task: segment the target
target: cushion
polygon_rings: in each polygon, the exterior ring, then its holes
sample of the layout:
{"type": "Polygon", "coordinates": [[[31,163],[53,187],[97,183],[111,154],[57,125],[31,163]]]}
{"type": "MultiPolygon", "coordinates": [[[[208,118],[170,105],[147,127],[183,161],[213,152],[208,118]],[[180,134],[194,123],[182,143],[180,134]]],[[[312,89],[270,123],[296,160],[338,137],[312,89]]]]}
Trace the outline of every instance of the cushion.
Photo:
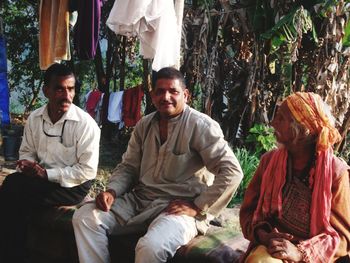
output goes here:
{"type": "Polygon", "coordinates": [[[203,236],[198,236],[189,242],[186,246],[182,246],[177,252],[174,258],[169,262],[176,263],[197,263],[195,262],[201,263],[206,262],[211,263],[238,262],[239,258],[246,250],[248,246],[249,242],[244,238],[242,234],[236,231],[224,228],[222,228],[203,236]]]}
{"type": "MultiPolygon", "coordinates": [[[[173,259],[169,260],[169,263],[224,263],[238,262],[239,257],[246,251],[249,243],[242,235],[242,234],[234,230],[223,228],[219,228],[206,235],[199,235],[189,242],[186,246],[182,246],[176,253],[173,259]]],[[[112,262],[119,263],[134,263],[134,249],[139,238],[146,232],[143,231],[125,234],[116,234],[109,237],[110,250],[112,262]]]]}

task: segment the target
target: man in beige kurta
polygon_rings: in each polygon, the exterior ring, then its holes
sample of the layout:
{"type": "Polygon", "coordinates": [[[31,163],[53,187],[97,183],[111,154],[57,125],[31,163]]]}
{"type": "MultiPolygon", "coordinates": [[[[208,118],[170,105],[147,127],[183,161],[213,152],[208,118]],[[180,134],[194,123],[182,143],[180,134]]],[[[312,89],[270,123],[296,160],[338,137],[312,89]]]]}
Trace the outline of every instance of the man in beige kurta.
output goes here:
{"type": "Polygon", "coordinates": [[[107,234],[111,234],[114,230],[123,226],[144,223],[150,224],[146,235],[140,239],[136,247],[136,257],[135,262],[166,262],[168,258],[172,257],[180,246],[186,244],[195,236],[206,231],[208,220],[219,213],[231,199],[242,178],[242,173],[239,163],[224,138],[219,125],[209,117],[187,106],[188,93],[181,73],[173,68],[164,68],[157,73],[157,80],[152,95],[152,99],[157,111],[146,116],[137,124],[129,142],[127,150],[122,161],[114,170],[106,191],[98,195],[95,204],[88,204],[78,210],[74,216],[73,222],[78,248],[80,262],[110,262],[107,234]]]}

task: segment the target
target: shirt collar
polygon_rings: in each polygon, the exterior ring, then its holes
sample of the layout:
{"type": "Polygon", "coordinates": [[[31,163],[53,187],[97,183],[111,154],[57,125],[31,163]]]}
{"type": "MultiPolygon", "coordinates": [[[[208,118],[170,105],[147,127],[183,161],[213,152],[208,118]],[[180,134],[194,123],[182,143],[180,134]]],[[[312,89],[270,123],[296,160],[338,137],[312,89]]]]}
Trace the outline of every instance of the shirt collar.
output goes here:
{"type": "MultiPolygon", "coordinates": [[[[76,106],[73,104],[72,103],[69,109],[61,118],[57,123],[63,122],[66,120],[79,121],[79,117],[77,111],[77,106],[76,106]]],[[[46,105],[38,109],[35,115],[36,116],[42,116],[43,119],[48,122],[51,122],[50,118],[48,114],[48,106],[46,103],[46,105]]]]}

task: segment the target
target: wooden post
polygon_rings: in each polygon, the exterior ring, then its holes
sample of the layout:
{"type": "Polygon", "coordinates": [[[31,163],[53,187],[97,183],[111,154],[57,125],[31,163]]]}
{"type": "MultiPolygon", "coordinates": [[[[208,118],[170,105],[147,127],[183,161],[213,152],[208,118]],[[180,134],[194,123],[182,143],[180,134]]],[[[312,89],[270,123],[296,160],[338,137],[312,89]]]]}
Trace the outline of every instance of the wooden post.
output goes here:
{"type": "Polygon", "coordinates": [[[120,85],[119,90],[122,91],[125,89],[125,79],[126,71],[125,73],[126,61],[126,52],[127,38],[126,36],[122,36],[122,48],[121,57],[120,74],[120,85]]]}

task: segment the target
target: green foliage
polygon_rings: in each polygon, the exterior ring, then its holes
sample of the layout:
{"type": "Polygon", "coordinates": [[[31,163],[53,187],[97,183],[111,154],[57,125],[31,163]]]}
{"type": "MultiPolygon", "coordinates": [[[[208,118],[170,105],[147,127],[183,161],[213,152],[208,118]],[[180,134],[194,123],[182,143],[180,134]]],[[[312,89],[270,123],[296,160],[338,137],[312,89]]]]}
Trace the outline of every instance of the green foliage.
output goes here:
{"type": "Polygon", "coordinates": [[[249,15],[254,32],[258,35],[259,35],[269,29],[274,25],[274,10],[263,0],[246,0],[242,2],[247,6],[247,11],[249,15]]]}
{"type": "Polygon", "coordinates": [[[93,183],[89,192],[89,196],[92,198],[96,198],[96,197],[98,194],[99,193],[106,190],[106,186],[107,186],[112,170],[99,167],[96,178],[93,181],[93,183]]]}
{"type": "MultiPolygon", "coordinates": [[[[140,55],[136,56],[132,57],[134,58],[128,59],[126,61],[126,69],[125,84],[125,88],[131,88],[136,86],[142,83],[143,79],[142,78],[143,74],[143,70],[142,59],[140,55]]],[[[136,46],[137,48],[135,52],[139,53],[139,41],[136,46]]]]}
{"type": "MultiPolygon", "coordinates": [[[[18,98],[16,102],[20,103],[18,104],[26,106],[25,111],[29,112],[38,108],[42,106],[46,103],[47,103],[47,100],[41,92],[40,94],[40,86],[39,86],[35,88],[39,91],[39,95],[36,97],[34,102],[31,101],[33,101],[33,97],[32,90],[23,88],[24,89],[17,89],[18,98]]],[[[11,102],[11,104],[14,104],[14,102],[11,102]]]]}
{"type": "Polygon", "coordinates": [[[208,7],[208,8],[214,4],[216,2],[213,0],[198,0],[197,3],[198,5],[208,7]]]}
{"type": "Polygon", "coordinates": [[[273,26],[264,33],[260,35],[261,40],[266,41],[265,43],[269,45],[268,55],[270,55],[270,63],[276,63],[276,74],[280,75],[281,83],[283,87],[283,96],[287,96],[291,94],[293,85],[293,64],[298,58],[297,56],[299,47],[299,43],[303,37],[303,34],[310,32],[309,35],[316,44],[318,41],[311,14],[302,6],[296,6],[284,16],[273,26]]]}
{"type": "Polygon", "coordinates": [[[325,18],[327,18],[329,13],[332,12],[332,8],[334,11],[334,6],[335,8],[338,4],[338,0],[319,0],[318,2],[320,5],[319,15],[325,18]]]}
{"type": "Polygon", "coordinates": [[[23,113],[23,109],[22,105],[18,104],[20,103],[15,102],[14,103],[10,103],[9,109],[11,113],[13,113],[18,115],[23,113]]]}
{"type": "Polygon", "coordinates": [[[312,20],[310,15],[308,11],[301,7],[295,9],[278,21],[277,24],[268,31],[260,36],[262,37],[260,38],[271,41],[271,48],[270,52],[271,54],[275,52],[281,48],[281,46],[286,44],[289,45],[296,42],[298,38],[300,33],[306,33],[311,30],[312,30],[313,26],[312,20]]]}
{"type": "Polygon", "coordinates": [[[202,99],[201,101],[202,95],[202,88],[200,84],[198,83],[197,82],[194,86],[191,96],[191,100],[190,103],[192,107],[199,111],[201,111],[202,107],[202,99]]]}
{"type": "Polygon", "coordinates": [[[25,107],[35,107],[36,102],[40,103],[41,102],[34,97],[39,95],[41,76],[41,71],[39,67],[38,42],[39,28],[38,23],[37,10],[40,8],[38,2],[25,0],[23,1],[10,1],[5,1],[2,9],[0,9],[0,15],[3,19],[4,27],[4,36],[7,42],[7,57],[9,61],[9,72],[8,77],[10,90],[16,90],[18,93],[20,98],[24,104],[25,107]]]}
{"type": "Polygon", "coordinates": [[[343,46],[346,47],[350,47],[350,22],[348,22],[345,28],[345,34],[343,38],[343,46]]]}
{"type": "Polygon", "coordinates": [[[240,185],[237,190],[235,197],[232,199],[228,205],[228,207],[232,207],[237,203],[241,202],[243,199],[245,191],[251,180],[259,163],[259,158],[257,154],[256,153],[254,154],[249,151],[245,148],[238,148],[234,150],[235,155],[237,158],[242,168],[244,176],[242,181],[240,185]]]}
{"type": "Polygon", "coordinates": [[[276,140],[273,131],[275,130],[269,126],[262,124],[256,124],[249,130],[249,134],[247,137],[245,142],[250,143],[255,146],[254,147],[255,153],[259,156],[263,153],[268,151],[271,150],[276,147],[276,140]]]}
{"type": "Polygon", "coordinates": [[[91,60],[82,60],[80,61],[74,61],[74,67],[75,73],[78,79],[83,85],[87,83],[91,86],[91,85],[96,83],[97,81],[95,75],[95,66],[93,61],[91,60]]]}
{"type": "Polygon", "coordinates": [[[241,165],[244,176],[235,196],[228,205],[228,207],[233,207],[237,203],[241,202],[243,199],[245,191],[249,184],[252,178],[259,163],[260,156],[264,153],[271,150],[276,147],[276,140],[271,127],[263,124],[256,124],[249,130],[249,134],[246,139],[246,142],[254,146],[251,150],[244,148],[238,148],[234,150],[235,155],[241,165]]]}

